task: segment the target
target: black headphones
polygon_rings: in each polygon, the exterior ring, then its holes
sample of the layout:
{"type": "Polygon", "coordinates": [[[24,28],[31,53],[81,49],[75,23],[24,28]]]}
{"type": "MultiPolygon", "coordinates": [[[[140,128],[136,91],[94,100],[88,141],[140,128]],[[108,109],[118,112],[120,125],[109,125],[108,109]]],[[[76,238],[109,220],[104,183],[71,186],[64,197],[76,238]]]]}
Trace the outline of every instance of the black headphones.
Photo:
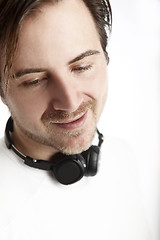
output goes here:
{"type": "Polygon", "coordinates": [[[30,157],[24,155],[16,149],[16,148],[12,143],[10,136],[10,132],[13,132],[13,119],[10,117],[7,122],[5,132],[5,142],[8,149],[12,149],[19,157],[23,159],[25,164],[32,167],[41,169],[51,171],[52,175],[62,184],[66,185],[74,183],[78,181],[84,176],[92,176],[96,175],[97,172],[99,156],[101,144],[103,143],[103,135],[97,130],[99,141],[98,146],[92,145],[88,150],[83,152],[80,154],[69,155],[65,155],[61,153],[58,153],[54,155],[51,161],[37,160],[30,157]]]}

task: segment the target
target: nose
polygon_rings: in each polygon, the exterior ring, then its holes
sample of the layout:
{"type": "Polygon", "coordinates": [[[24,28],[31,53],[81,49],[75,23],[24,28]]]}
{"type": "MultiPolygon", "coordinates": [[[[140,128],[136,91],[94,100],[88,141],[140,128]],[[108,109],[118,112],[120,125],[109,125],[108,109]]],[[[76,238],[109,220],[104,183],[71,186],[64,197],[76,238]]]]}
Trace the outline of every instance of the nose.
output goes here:
{"type": "Polygon", "coordinates": [[[62,81],[60,80],[55,84],[54,85],[52,92],[52,105],[55,110],[67,111],[68,112],[73,112],[78,109],[78,108],[81,104],[83,101],[82,93],[81,92],[79,88],[78,90],[78,85],[73,83],[71,80],[68,80],[66,79],[62,81]]]}

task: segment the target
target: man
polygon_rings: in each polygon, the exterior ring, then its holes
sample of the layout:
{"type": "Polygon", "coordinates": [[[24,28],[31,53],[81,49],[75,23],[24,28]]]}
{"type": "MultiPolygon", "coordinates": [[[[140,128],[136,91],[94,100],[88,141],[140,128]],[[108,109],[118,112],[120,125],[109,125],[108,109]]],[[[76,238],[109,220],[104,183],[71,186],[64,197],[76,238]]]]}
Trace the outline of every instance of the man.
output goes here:
{"type": "Polygon", "coordinates": [[[11,117],[6,128],[5,141],[1,140],[0,148],[1,170],[0,178],[1,186],[1,200],[0,235],[1,239],[88,239],[107,239],[114,240],[149,239],[142,210],[139,203],[135,185],[130,175],[130,157],[128,153],[123,154],[122,145],[114,145],[106,139],[106,145],[107,159],[101,163],[101,169],[96,176],[100,146],[103,140],[101,135],[97,130],[97,124],[105,103],[107,95],[107,68],[108,56],[106,52],[107,38],[105,27],[109,30],[111,26],[111,10],[109,1],[73,0],[22,0],[12,1],[0,1],[1,53],[0,65],[1,83],[1,97],[11,113],[11,117]],[[97,132],[99,136],[99,145],[90,146],[97,132]],[[94,178],[83,177],[83,175],[96,175],[94,178]],[[125,162],[127,170],[122,170],[125,162]],[[53,180],[57,178],[60,184],[53,180]],[[123,178],[118,178],[123,174],[123,178]],[[51,171],[54,177],[50,175],[51,171]],[[61,183],[69,186],[64,186],[61,183]]]}

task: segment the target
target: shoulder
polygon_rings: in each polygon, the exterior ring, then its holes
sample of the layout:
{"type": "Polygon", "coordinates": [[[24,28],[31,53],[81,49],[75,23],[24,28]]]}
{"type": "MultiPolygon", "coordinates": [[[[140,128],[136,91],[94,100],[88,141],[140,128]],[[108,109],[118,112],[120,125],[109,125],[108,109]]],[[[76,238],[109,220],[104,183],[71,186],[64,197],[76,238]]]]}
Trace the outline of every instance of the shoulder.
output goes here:
{"type": "Polygon", "coordinates": [[[101,175],[105,178],[105,181],[109,182],[108,187],[112,193],[112,189],[114,189],[117,195],[119,195],[119,201],[124,198],[127,204],[135,201],[138,205],[141,202],[140,195],[141,197],[140,188],[140,184],[139,179],[136,159],[133,151],[129,145],[128,143],[121,139],[117,139],[109,136],[105,138],[104,144],[101,153],[99,170],[101,175]],[[137,199],[139,199],[139,203],[138,203],[137,199]]]}
{"type": "Polygon", "coordinates": [[[1,140],[0,138],[0,189],[1,193],[0,202],[0,229],[9,224],[15,217],[18,212],[23,207],[27,200],[31,197],[34,192],[38,188],[40,181],[41,183],[42,178],[39,171],[34,172],[32,169],[27,168],[27,167],[20,158],[15,155],[13,151],[7,148],[4,141],[3,137],[1,140]]]}
{"type": "Polygon", "coordinates": [[[4,140],[4,136],[3,138],[0,138],[0,155],[4,154],[4,152],[6,148],[4,140]]]}
{"type": "MultiPolygon", "coordinates": [[[[138,173],[137,165],[134,153],[132,149],[126,142],[121,139],[117,139],[110,137],[106,137],[102,150],[101,154],[100,167],[100,173],[103,177],[103,187],[106,192],[107,198],[106,202],[109,206],[108,214],[118,227],[117,232],[123,233],[125,229],[125,236],[128,236],[128,239],[149,239],[148,223],[147,223],[145,215],[144,207],[142,203],[138,173]],[[132,233],[132,238],[130,238],[130,233],[132,233]]],[[[116,225],[112,224],[113,228],[116,225]]]]}
{"type": "Polygon", "coordinates": [[[136,179],[138,177],[137,172],[137,165],[134,153],[132,149],[128,143],[121,139],[115,138],[108,136],[106,136],[104,142],[101,152],[101,162],[105,167],[107,164],[107,167],[112,169],[114,174],[118,176],[121,175],[122,177],[127,174],[130,179],[132,177],[134,177],[136,179]],[[128,173],[130,174],[128,175],[127,172],[128,173]]]}

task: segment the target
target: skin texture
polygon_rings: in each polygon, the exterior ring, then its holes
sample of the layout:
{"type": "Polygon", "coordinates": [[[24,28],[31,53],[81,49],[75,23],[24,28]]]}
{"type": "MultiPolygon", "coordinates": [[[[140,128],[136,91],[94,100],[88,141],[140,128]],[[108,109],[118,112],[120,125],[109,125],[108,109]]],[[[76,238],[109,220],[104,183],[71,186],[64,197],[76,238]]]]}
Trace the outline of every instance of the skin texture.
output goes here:
{"type": "Polygon", "coordinates": [[[14,60],[14,70],[16,74],[16,79],[10,80],[3,101],[8,107],[14,120],[14,131],[12,135],[12,139],[16,147],[23,153],[37,159],[49,160],[53,154],[60,151],[66,154],[70,154],[79,153],[89,148],[95,133],[97,123],[104,106],[107,94],[107,80],[106,59],[100,43],[99,37],[93,20],[88,10],[82,1],[67,0],[54,4],[46,4],[35,14],[25,19],[23,23],[19,38],[18,46],[14,60]]]}

